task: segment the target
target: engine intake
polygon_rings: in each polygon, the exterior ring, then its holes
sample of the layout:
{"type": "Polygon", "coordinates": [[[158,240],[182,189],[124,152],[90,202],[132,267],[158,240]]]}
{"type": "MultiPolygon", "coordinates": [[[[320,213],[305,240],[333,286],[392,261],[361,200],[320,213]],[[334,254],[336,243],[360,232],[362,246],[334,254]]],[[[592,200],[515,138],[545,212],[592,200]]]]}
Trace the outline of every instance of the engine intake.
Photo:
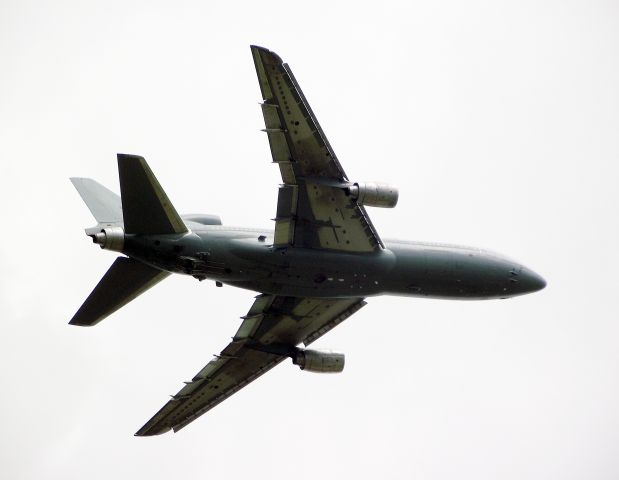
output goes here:
{"type": "Polygon", "coordinates": [[[395,207],[398,201],[399,193],[397,188],[391,185],[385,183],[371,182],[364,182],[362,183],[355,183],[348,188],[348,194],[361,205],[371,206],[385,208],[391,208],[395,207]]]}
{"type": "Polygon", "coordinates": [[[343,371],[345,362],[345,355],[341,353],[317,351],[318,350],[298,349],[292,359],[294,364],[299,366],[302,370],[319,373],[338,373],[343,371]]]}
{"type": "Polygon", "coordinates": [[[91,235],[93,242],[99,245],[103,249],[111,250],[115,251],[122,252],[124,245],[124,229],[121,227],[110,227],[102,229],[99,233],[91,235]]]}

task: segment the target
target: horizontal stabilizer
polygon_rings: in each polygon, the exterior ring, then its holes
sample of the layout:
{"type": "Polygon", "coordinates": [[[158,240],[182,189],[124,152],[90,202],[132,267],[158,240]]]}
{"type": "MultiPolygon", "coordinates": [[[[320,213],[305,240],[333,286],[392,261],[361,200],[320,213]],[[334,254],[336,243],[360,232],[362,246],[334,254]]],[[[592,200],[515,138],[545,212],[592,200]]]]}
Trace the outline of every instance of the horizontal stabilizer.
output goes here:
{"type": "Polygon", "coordinates": [[[167,272],[156,269],[136,260],[123,257],[118,257],[69,323],[73,325],[84,326],[93,326],[171,274],[167,272]]]}
{"type": "Polygon", "coordinates": [[[122,223],[123,217],[121,200],[120,196],[116,194],[94,180],[89,178],[80,178],[74,177],[70,179],[76,189],[98,223],[102,224],[113,223],[122,223]]]}
{"type": "Polygon", "coordinates": [[[144,158],[136,155],[117,154],[125,234],[170,234],[187,232],[187,228],[180,217],[153,173],[144,158]]]}

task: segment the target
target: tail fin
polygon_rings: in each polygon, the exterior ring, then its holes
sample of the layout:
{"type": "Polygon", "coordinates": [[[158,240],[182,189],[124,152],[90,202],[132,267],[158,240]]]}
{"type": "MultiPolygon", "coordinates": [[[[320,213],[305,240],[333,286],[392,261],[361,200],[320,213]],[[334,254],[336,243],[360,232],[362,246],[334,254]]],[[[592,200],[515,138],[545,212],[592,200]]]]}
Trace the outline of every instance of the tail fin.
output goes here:
{"type": "Polygon", "coordinates": [[[73,325],[84,326],[93,326],[171,274],[167,272],[156,269],[133,259],[122,257],[118,257],[80,308],[69,323],[73,325]]]}
{"type": "Polygon", "coordinates": [[[165,234],[184,233],[188,231],[184,223],[172,204],[143,157],[124,154],[117,154],[125,234],[165,234]]]}
{"type": "Polygon", "coordinates": [[[70,179],[85,203],[99,224],[122,223],[123,217],[121,198],[116,194],[94,180],[87,178],[80,178],[74,177],[70,179]]]}
{"type": "MultiPolygon", "coordinates": [[[[87,178],[72,178],[71,180],[98,223],[95,227],[86,229],[86,233],[103,248],[124,252],[123,247],[125,234],[178,234],[188,232],[187,228],[144,159],[139,156],[118,154],[118,163],[121,192],[120,197],[95,181],[87,178]]],[[[169,273],[147,265],[131,258],[118,257],[69,323],[73,325],[93,326],[168,276],[169,273]]]]}

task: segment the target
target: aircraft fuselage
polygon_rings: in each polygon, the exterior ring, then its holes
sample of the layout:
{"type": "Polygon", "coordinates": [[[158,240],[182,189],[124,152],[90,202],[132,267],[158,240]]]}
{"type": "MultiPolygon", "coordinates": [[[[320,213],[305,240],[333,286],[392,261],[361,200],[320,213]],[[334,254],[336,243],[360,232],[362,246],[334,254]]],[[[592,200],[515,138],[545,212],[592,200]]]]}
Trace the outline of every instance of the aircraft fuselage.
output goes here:
{"type": "Polygon", "coordinates": [[[188,222],[190,233],[175,235],[126,235],[123,253],[153,266],[174,273],[185,274],[263,293],[318,298],[366,297],[384,294],[453,299],[482,299],[507,298],[539,290],[545,286],[544,279],[512,260],[494,253],[470,247],[392,240],[385,241],[385,248],[375,253],[350,253],[299,248],[273,248],[273,232],[216,225],[201,225],[188,222]]]}

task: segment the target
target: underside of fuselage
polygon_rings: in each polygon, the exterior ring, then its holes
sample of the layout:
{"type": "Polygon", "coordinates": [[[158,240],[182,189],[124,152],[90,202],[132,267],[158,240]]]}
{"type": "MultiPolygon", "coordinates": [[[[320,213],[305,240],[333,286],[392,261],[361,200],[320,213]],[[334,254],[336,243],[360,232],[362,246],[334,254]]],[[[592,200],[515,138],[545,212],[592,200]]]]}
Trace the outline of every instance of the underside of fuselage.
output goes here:
{"type": "Polygon", "coordinates": [[[545,284],[543,279],[517,262],[494,253],[471,247],[395,240],[385,241],[385,248],[377,252],[367,253],[355,253],[297,248],[273,247],[273,231],[200,224],[185,220],[191,232],[181,235],[125,236],[125,248],[128,255],[163,270],[190,275],[200,280],[210,280],[258,292],[291,296],[323,298],[364,297],[385,294],[448,299],[484,299],[507,298],[542,289],[545,284]]]}

